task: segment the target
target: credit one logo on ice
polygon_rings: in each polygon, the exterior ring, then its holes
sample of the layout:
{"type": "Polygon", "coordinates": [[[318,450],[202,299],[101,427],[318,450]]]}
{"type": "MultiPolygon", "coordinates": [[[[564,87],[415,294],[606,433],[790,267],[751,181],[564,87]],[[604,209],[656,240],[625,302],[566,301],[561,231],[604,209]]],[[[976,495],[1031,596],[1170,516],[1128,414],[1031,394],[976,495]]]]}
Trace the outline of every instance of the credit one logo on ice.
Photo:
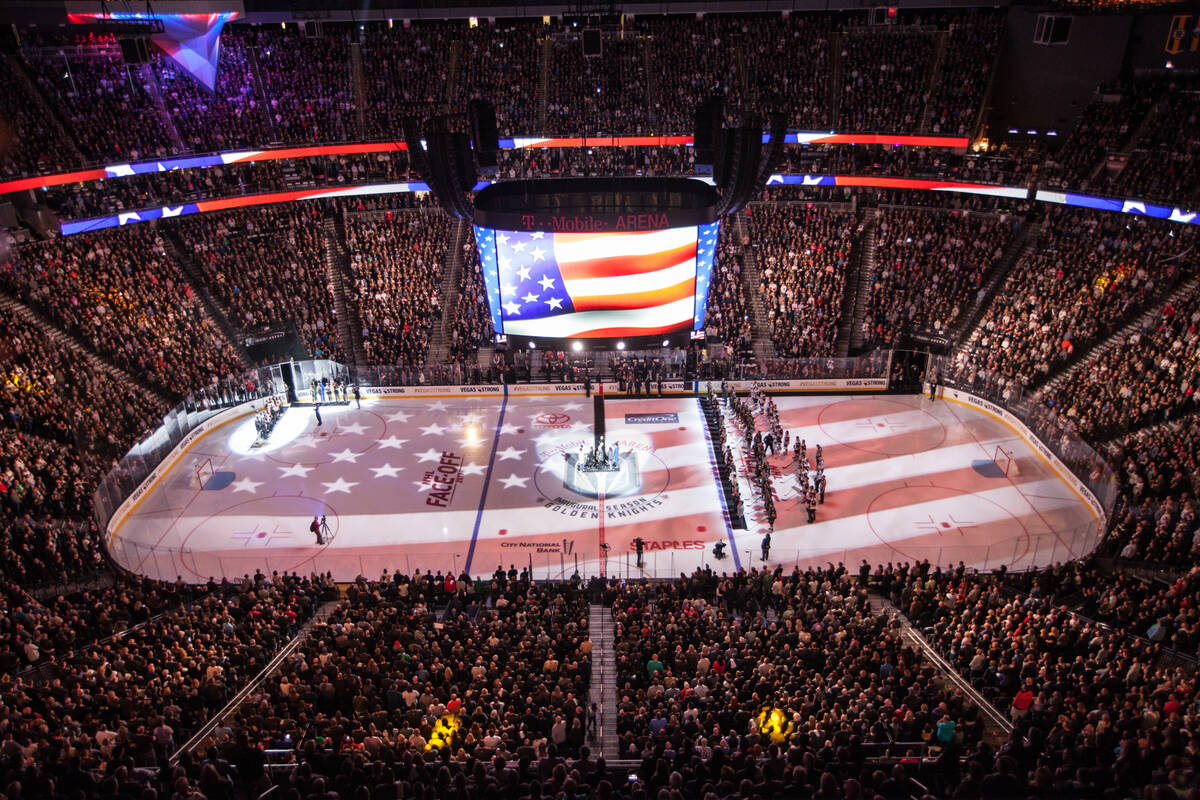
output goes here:
{"type": "Polygon", "coordinates": [[[644,413],[642,414],[625,414],[625,424],[677,424],[679,421],[677,413],[644,413]]]}

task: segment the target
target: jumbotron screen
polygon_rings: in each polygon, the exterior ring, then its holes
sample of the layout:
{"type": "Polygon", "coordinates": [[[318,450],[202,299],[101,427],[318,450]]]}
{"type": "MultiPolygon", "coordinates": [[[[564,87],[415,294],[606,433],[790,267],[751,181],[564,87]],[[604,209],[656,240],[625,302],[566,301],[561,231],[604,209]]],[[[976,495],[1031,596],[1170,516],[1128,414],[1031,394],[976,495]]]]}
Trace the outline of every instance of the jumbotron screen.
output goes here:
{"type": "Polygon", "coordinates": [[[720,221],[707,224],[632,232],[575,233],[503,230],[474,226],[494,332],[513,337],[555,339],[595,339],[666,335],[702,330],[720,221]]]}

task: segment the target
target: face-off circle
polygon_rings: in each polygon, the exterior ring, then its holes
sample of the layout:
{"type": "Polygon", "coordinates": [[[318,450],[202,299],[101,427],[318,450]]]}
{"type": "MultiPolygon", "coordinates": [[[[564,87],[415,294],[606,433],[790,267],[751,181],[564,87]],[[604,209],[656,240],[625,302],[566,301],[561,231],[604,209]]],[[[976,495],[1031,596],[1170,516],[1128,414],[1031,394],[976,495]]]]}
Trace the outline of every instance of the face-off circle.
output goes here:
{"type": "Polygon", "coordinates": [[[323,545],[328,546],[340,533],[340,519],[338,513],[324,500],[306,496],[276,495],[251,499],[225,507],[194,525],[181,542],[180,550],[187,558],[181,558],[182,568],[203,579],[216,572],[199,568],[207,557],[217,557],[202,551],[188,552],[188,543],[194,536],[208,544],[215,544],[208,528],[215,519],[233,516],[245,521],[226,532],[220,559],[234,560],[244,554],[249,559],[270,555],[272,570],[289,571],[298,570],[316,555],[312,550],[316,540],[309,528],[313,517],[325,517],[329,529],[323,533],[323,545]],[[295,552],[295,560],[284,562],[289,551],[295,552]]]}
{"type": "MultiPolygon", "coordinates": [[[[822,409],[818,416],[818,425],[826,440],[854,450],[884,456],[912,455],[938,449],[946,439],[947,431],[942,421],[924,409],[896,400],[873,397],[869,398],[848,398],[831,404],[822,409]]],[[[816,443],[808,442],[810,448],[816,443]]]]}
{"type": "MultiPolygon", "coordinates": [[[[622,465],[620,472],[595,474],[604,475],[603,493],[606,516],[618,515],[626,517],[654,507],[653,502],[667,491],[671,478],[670,469],[655,451],[652,440],[645,435],[623,431],[607,441],[608,447],[617,446],[622,465]]],[[[540,445],[537,452],[541,460],[534,474],[534,486],[543,507],[571,516],[599,514],[600,501],[594,484],[588,481],[586,473],[581,476],[573,466],[581,449],[585,451],[593,446],[593,438],[588,435],[565,435],[540,445]]]]}

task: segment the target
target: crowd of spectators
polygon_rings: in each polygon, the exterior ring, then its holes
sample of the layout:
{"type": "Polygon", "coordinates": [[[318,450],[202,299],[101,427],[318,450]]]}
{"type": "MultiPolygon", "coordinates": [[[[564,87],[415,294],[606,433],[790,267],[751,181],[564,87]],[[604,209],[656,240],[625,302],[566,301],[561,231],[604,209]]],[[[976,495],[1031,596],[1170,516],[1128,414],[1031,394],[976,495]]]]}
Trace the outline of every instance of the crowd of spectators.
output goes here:
{"type": "Polygon", "coordinates": [[[996,60],[1006,19],[1005,14],[983,11],[951,22],[945,35],[944,53],[932,89],[929,101],[932,118],[928,123],[928,132],[933,134],[967,136],[973,132],[996,60]]]}
{"type": "Polygon", "coordinates": [[[1025,387],[1039,382],[1077,350],[1120,327],[1126,319],[1189,271],[1186,254],[1195,236],[1185,226],[1165,225],[1152,220],[1096,212],[1050,209],[1034,248],[1021,257],[992,301],[979,326],[957,358],[955,372],[967,376],[986,372],[1025,387]]]}
{"type": "Polygon", "coordinates": [[[780,357],[823,357],[832,355],[841,316],[846,274],[851,265],[851,256],[860,231],[853,215],[819,206],[796,204],[755,204],[748,209],[747,220],[762,283],[764,307],[771,324],[771,336],[780,357]]]}
{"type": "Polygon", "coordinates": [[[6,535],[0,545],[0,568],[5,578],[27,588],[47,583],[62,583],[74,577],[91,573],[102,564],[100,540],[90,519],[92,492],[102,468],[101,462],[86,454],[77,454],[69,447],[57,441],[7,429],[0,429],[0,521],[4,524],[6,535]]]}
{"type": "Polygon", "coordinates": [[[293,747],[306,753],[318,748],[333,754],[362,752],[389,762],[410,751],[423,758],[436,723],[448,713],[457,714],[462,725],[452,743],[453,758],[516,759],[525,754],[575,756],[584,745],[591,658],[586,599],[576,580],[555,586],[538,586],[513,569],[498,568],[491,581],[473,582],[469,576],[416,571],[411,577],[397,573],[372,582],[361,578],[347,589],[347,601],[315,629],[255,701],[241,706],[230,727],[262,745],[293,747]]]}
{"type": "MultiPolygon", "coordinates": [[[[289,575],[256,576],[237,584],[211,585],[211,592],[183,606],[169,607],[153,617],[149,606],[128,620],[136,625],[123,635],[80,644],[40,668],[0,678],[4,686],[0,710],[7,748],[21,757],[4,759],[3,776],[8,796],[54,796],[58,790],[89,798],[125,792],[127,796],[143,796],[143,789],[158,786],[157,767],[250,678],[256,674],[331,592],[332,584],[326,579],[304,579],[289,575]]],[[[128,592],[99,597],[109,605],[129,596],[128,592]]],[[[24,613],[12,621],[20,626],[24,613]]]]}
{"type": "Polygon", "coordinates": [[[760,17],[743,21],[741,45],[747,67],[746,84],[750,95],[747,102],[767,125],[773,112],[787,113],[789,127],[804,130],[822,130],[833,126],[829,104],[829,72],[830,36],[833,26],[829,16],[792,14],[782,21],[760,17]]]}
{"type": "Polygon", "coordinates": [[[4,59],[0,64],[0,171],[6,178],[70,169],[79,166],[79,155],[70,142],[64,141],[62,133],[42,110],[42,104],[16,71],[21,68],[4,59]]]}
{"type": "Polygon", "coordinates": [[[131,443],[157,424],[165,410],[154,399],[125,382],[93,367],[86,358],[47,335],[42,329],[21,317],[14,315],[0,321],[0,339],[5,345],[5,359],[2,376],[3,426],[16,431],[55,440],[102,461],[110,461],[123,454],[131,443]]]}
{"type": "Polygon", "coordinates": [[[1158,100],[1124,167],[1109,183],[1109,192],[1125,196],[1163,200],[1189,208],[1196,208],[1200,203],[1200,137],[1195,133],[1200,124],[1197,107],[1200,96],[1200,80],[1183,78],[1152,87],[1139,84],[1134,91],[1142,95],[1148,94],[1158,100]]]}
{"type": "Polygon", "coordinates": [[[186,149],[197,152],[208,152],[248,147],[260,147],[279,138],[273,134],[272,124],[268,117],[269,110],[253,71],[253,57],[247,36],[242,36],[237,27],[227,27],[222,33],[215,89],[211,92],[183,70],[175,60],[156,51],[152,62],[164,103],[170,114],[181,141],[186,149]]]}
{"type": "Polygon", "coordinates": [[[244,331],[259,330],[288,322],[294,323],[312,358],[346,359],[338,340],[332,288],[326,266],[322,208],[317,204],[302,203],[242,209],[220,214],[205,214],[181,219],[168,230],[184,244],[184,252],[191,254],[201,269],[206,284],[228,312],[230,321],[244,331]]]}
{"type": "Polygon", "coordinates": [[[538,118],[541,99],[539,82],[543,40],[546,33],[541,20],[516,20],[498,24],[483,23],[460,32],[459,72],[454,81],[455,105],[463,107],[472,99],[479,98],[491,102],[495,109],[498,128],[502,135],[524,136],[537,133],[540,129],[538,118]]]}
{"type": "Polygon", "coordinates": [[[451,312],[447,343],[450,357],[453,361],[474,364],[479,347],[490,343],[494,334],[476,241],[472,229],[465,238],[462,248],[457,302],[451,312]]]}
{"type": "MultiPolygon", "coordinates": [[[[745,28],[754,24],[753,19],[724,14],[709,14],[697,19],[652,16],[635,18],[636,30],[648,38],[654,72],[654,83],[658,90],[652,99],[651,120],[655,133],[667,135],[694,133],[696,108],[712,96],[721,97],[731,110],[741,107],[740,87],[745,82],[736,75],[739,63],[729,55],[739,44],[746,46],[745,28]]],[[[787,63],[797,54],[791,53],[787,63]]]]}
{"type": "MultiPolygon", "coordinates": [[[[320,37],[306,37],[297,25],[282,30],[271,26],[257,26],[241,31],[245,46],[253,47],[257,72],[268,100],[266,110],[270,130],[274,140],[292,143],[318,143],[361,139],[361,133],[357,125],[349,45],[350,30],[342,25],[325,27],[320,37]]],[[[364,78],[369,75],[365,64],[375,62],[371,40],[363,42],[364,78]]]]}
{"type": "Polygon", "coordinates": [[[1054,597],[1057,603],[1068,606],[1080,617],[1112,627],[1130,636],[1148,640],[1187,658],[1194,659],[1200,652],[1200,622],[1197,608],[1189,601],[1200,587],[1200,567],[1183,568],[1172,578],[1153,577],[1109,570],[1093,559],[1081,559],[1036,571],[1013,575],[1009,583],[1025,591],[1047,597],[1054,597]]]}
{"type": "MultiPolygon", "coordinates": [[[[1109,154],[1117,151],[1126,143],[1155,101],[1155,94],[1141,86],[1127,85],[1101,86],[1094,101],[1087,105],[1058,149],[1039,172],[1039,180],[1051,186],[1087,189],[1091,184],[1093,174],[1099,170],[1109,154]]],[[[1103,185],[1103,178],[1096,184],[1103,185]]]]}
{"type": "Polygon", "coordinates": [[[449,241],[450,221],[439,209],[431,212],[346,214],[346,232],[353,285],[347,285],[347,298],[358,307],[367,357],[370,363],[423,365],[432,329],[441,318],[441,279],[449,241]]]}
{"type": "MultiPolygon", "coordinates": [[[[1005,573],[978,575],[921,570],[876,575],[882,590],[919,626],[933,646],[998,709],[1009,715],[1016,727],[995,758],[995,775],[968,760],[955,797],[1053,796],[1068,792],[1076,796],[1131,797],[1153,788],[1150,796],[1186,795],[1196,769],[1190,743],[1195,735],[1196,691],[1194,670],[1163,661],[1159,643],[1089,619],[1072,610],[1069,598],[1079,590],[1090,608],[1112,607],[1114,617],[1122,606],[1122,578],[1094,589],[1060,586],[1066,597],[1050,593],[1053,586],[1040,581],[1026,593],[1007,585],[1005,573]]],[[[1187,596],[1183,594],[1145,609],[1185,609],[1187,638],[1194,626],[1187,596]]],[[[1084,580],[1086,571],[1062,578],[1064,583],[1084,580]]]]}
{"type": "MultiPolygon", "coordinates": [[[[446,103],[446,78],[451,32],[450,24],[435,22],[414,22],[410,26],[384,27],[379,25],[363,26],[361,50],[364,96],[363,123],[367,139],[398,140],[403,138],[405,117],[425,119],[437,113],[446,103]]],[[[348,54],[345,62],[336,61],[342,53],[330,53],[334,65],[351,75],[348,54]]]]}
{"type": "Polygon", "coordinates": [[[879,211],[875,241],[874,266],[864,322],[864,341],[870,345],[886,346],[894,344],[905,332],[928,332],[946,336],[977,301],[985,280],[1016,232],[1016,221],[988,215],[892,208],[879,211]]]}
{"type": "Polygon", "coordinates": [[[1144,428],[1130,433],[1111,446],[1109,455],[1118,472],[1122,486],[1122,494],[1114,513],[1109,535],[1101,546],[1101,551],[1110,557],[1172,565],[1193,564],[1200,556],[1200,525],[1196,517],[1198,487],[1196,477],[1200,472],[1200,427],[1193,416],[1175,422],[1144,428]]]}
{"type": "Polygon", "coordinates": [[[168,117],[157,108],[152,93],[158,91],[145,72],[124,62],[114,36],[103,36],[83,46],[65,42],[60,45],[25,50],[23,63],[42,95],[58,113],[70,137],[87,162],[118,159],[125,160],[160,157],[177,151],[168,117]]]}
{"type": "Polygon", "coordinates": [[[29,304],[45,311],[55,322],[130,373],[142,376],[169,396],[207,384],[238,369],[239,362],[229,342],[210,319],[177,264],[167,256],[155,231],[145,225],[39,242],[23,246],[0,265],[0,284],[29,304]]]}
{"type": "Polygon", "coordinates": [[[694,171],[694,152],[692,147],[674,145],[621,147],[595,146],[584,149],[537,149],[527,148],[501,151],[499,155],[499,175],[501,179],[533,178],[537,177],[670,176],[691,175],[694,171]]]}
{"type": "Polygon", "coordinates": [[[927,30],[905,26],[882,32],[850,31],[843,40],[841,73],[843,84],[839,107],[838,130],[862,132],[871,131],[914,131],[922,121],[922,114],[928,95],[934,48],[934,35],[927,30]]]}
{"type": "Polygon", "coordinates": [[[961,747],[976,744],[984,730],[980,718],[954,690],[943,687],[934,668],[910,648],[885,616],[872,613],[865,587],[855,584],[844,568],[824,570],[755,570],[718,577],[705,571],[663,586],[626,585],[613,604],[619,684],[618,698],[622,756],[636,758],[660,744],[679,752],[686,737],[694,747],[717,747],[729,738],[749,734],[749,745],[761,754],[771,741],[758,727],[757,714],[765,708],[788,709],[792,743],[817,749],[834,739],[840,747],[854,740],[861,744],[902,742],[961,747]]]}
{"type": "Polygon", "coordinates": [[[1074,372],[1045,399],[1066,413],[1083,437],[1093,442],[1104,441],[1130,428],[1134,429],[1194,410],[1200,401],[1200,370],[1197,366],[1200,345],[1197,324],[1200,320],[1200,295],[1190,294],[1173,303],[1165,303],[1158,312],[1149,316],[1140,327],[1074,372]]]}
{"type": "MultiPolygon", "coordinates": [[[[644,40],[629,30],[603,40],[603,56],[586,58],[579,40],[555,41],[551,50],[550,89],[547,105],[544,134],[552,136],[636,135],[649,132],[647,84],[651,77],[647,73],[647,62],[643,56],[644,40]]],[[[661,91],[669,91],[670,87],[657,83],[661,91]]]]}

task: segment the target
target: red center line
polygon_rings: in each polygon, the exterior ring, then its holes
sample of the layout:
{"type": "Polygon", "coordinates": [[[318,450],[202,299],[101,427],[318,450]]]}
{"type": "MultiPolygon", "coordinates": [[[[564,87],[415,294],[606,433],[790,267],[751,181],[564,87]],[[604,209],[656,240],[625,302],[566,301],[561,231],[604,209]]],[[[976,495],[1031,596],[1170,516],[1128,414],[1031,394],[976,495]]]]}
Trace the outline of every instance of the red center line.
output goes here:
{"type": "Polygon", "coordinates": [[[600,561],[600,577],[606,580],[606,565],[607,559],[604,554],[605,542],[605,490],[606,477],[601,473],[601,478],[598,495],[598,508],[599,512],[598,537],[601,558],[600,561]]]}

